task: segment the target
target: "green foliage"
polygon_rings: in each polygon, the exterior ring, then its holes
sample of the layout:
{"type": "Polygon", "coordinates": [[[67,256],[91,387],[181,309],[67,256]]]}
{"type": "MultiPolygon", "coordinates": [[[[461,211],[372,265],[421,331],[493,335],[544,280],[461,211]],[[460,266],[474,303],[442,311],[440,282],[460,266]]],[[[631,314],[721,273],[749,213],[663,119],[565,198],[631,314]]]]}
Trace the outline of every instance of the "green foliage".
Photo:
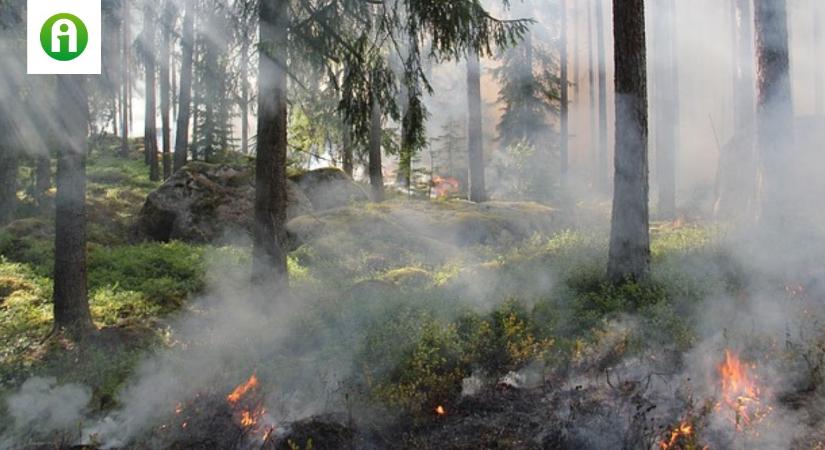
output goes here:
{"type": "Polygon", "coordinates": [[[94,250],[90,253],[89,264],[89,284],[92,291],[99,288],[140,292],[144,296],[144,300],[167,312],[176,309],[190,296],[203,288],[205,268],[203,247],[195,246],[179,242],[170,243],[151,243],[94,250]]]}

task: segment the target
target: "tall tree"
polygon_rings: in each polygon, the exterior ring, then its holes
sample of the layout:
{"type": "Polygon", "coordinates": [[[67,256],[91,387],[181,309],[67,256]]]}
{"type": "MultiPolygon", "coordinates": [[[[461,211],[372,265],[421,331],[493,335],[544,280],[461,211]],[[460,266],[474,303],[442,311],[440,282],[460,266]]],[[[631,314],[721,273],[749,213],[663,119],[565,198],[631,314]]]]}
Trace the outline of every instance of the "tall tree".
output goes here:
{"type": "Polygon", "coordinates": [[[561,21],[559,46],[560,60],[560,162],[561,180],[564,185],[566,178],[568,172],[569,158],[569,99],[568,60],[568,51],[567,0],[560,0],[560,23],[561,21]]]}
{"type": "Polygon", "coordinates": [[[0,227],[14,219],[17,203],[18,159],[17,146],[12,137],[14,134],[14,124],[12,119],[14,112],[7,107],[8,103],[4,101],[2,106],[0,106],[0,227]]]}
{"type": "Polygon", "coordinates": [[[174,10],[171,0],[165,0],[162,19],[162,37],[160,57],[160,80],[161,114],[162,132],[163,178],[168,179],[171,175],[171,134],[170,111],[171,94],[170,77],[170,59],[175,17],[174,10]]]}
{"type": "Polygon", "coordinates": [[[758,149],[762,175],[761,212],[761,220],[763,224],[781,227],[787,224],[789,211],[788,185],[791,180],[789,173],[788,151],[792,142],[793,118],[793,110],[789,72],[789,60],[786,0],[754,0],[758,97],[757,102],[758,149]]]}
{"type": "Polygon", "coordinates": [[[259,283],[269,280],[279,285],[288,284],[286,240],[287,180],[286,173],[287,145],[287,98],[286,49],[288,44],[289,0],[263,0],[259,7],[260,46],[259,55],[258,96],[258,134],[256,172],[256,193],[254,206],[255,218],[253,237],[253,281],[259,283]]]}
{"type": "Polygon", "coordinates": [[[600,188],[598,174],[598,158],[597,135],[598,137],[597,124],[596,93],[596,77],[595,70],[597,66],[595,59],[595,53],[593,33],[593,0],[585,0],[588,6],[587,15],[587,29],[588,37],[587,41],[588,49],[588,83],[589,115],[590,133],[588,138],[592,168],[592,175],[593,187],[600,188]]]}
{"type": "Polygon", "coordinates": [[[467,87],[468,109],[468,157],[469,179],[469,200],[475,202],[483,202],[487,200],[485,181],[485,170],[483,140],[483,128],[482,121],[480,75],[481,71],[478,51],[474,49],[468,51],[467,62],[467,87]]]}
{"type": "Polygon", "coordinates": [[[648,159],[647,154],[648,134],[645,29],[644,0],[613,0],[613,16],[615,55],[615,87],[616,97],[615,108],[616,126],[614,190],[608,265],[608,277],[616,283],[628,279],[638,280],[646,276],[649,270],[650,253],[648,198],[648,159]]]}
{"type": "MultiPolygon", "coordinates": [[[[368,167],[373,201],[380,202],[384,200],[384,185],[382,165],[381,143],[382,139],[382,117],[383,115],[377,92],[372,92],[371,95],[372,100],[371,105],[370,126],[370,130],[368,146],[369,150],[368,159],[368,167]]],[[[378,83],[376,82],[377,76],[373,75],[372,89],[377,89],[378,83]]]]}
{"type": "Polygon", "coordinates": [[[731,33],[733,69],[733,100],[734,138],[721,149],[717,169],[715,215],[720,218],[749,218],[753,216],[757,191],[757,165],[755,151],[755,76],[753,23],[752,8],[753,0],[730,0],[731,33]]]}
{"type": "Polygon", "coordinates": [[[176,128],[176,136],[173,168],[175,172],[180,169],[186,164],[188,151],[190,116],[192,108],[192,78],[194,43],[194,30],[195,0],[184,0],[184,17],[181,37],[182,59],[180,74],[180,85],[178,97],[178,112],[176,128]]]}
{"type": "Polygon", "coordinates": [[[822,1],[814,0],[812,13],[813,23],[814,59],[813,57],[814,67],[814,87],[815,113],[818,115],[825,113],[825,92],[823,92],[823,78],[825,74],[823,70],[822,56],[825,49],[823,41],[822,22],[825,18],[823,15],[825,8],[822,1]]]}
{"type": "Polygon", "coordinates": [[[84,77],[76,75],[59,75],[57,79],[57,103],[72,114],[58,114],[63,138],[58,149],[56,207],[55,222],[55,254],[53,299],[55,328],[76,336],[82,336],[94,328],[88,303],[86,261],[86,207],[85,198],[86,184],[85,165],[89,119],[89,109],[84,77]]]}
{"type": "Polygon", "coordinates": [[[599,120],[598,128],[597,175],[597,188],[602,191],[606,191],[608,186],[608,163],[607,165],[608,154],[607,91],[606,58],[605,25],[603,0],[592,0],[596,2],[596,20],[597,50],[598,98],[599,120]]]}
{"type": "Polygon", "coordinates": [[[122,0],[121,5],[122,10],[121,12],[122,22],[120,38],[121,38],[121,90],[120,108],[121,118],[121,131],[120,135],[121,141],[121,145],[120,152],[123,157],[127,157],[130,151],[129,142],[129,135],[130,123],[128,115],[129,105],[130,85],[129,81],[130,75],[129,67],[131,42],[130,31],[130,2],[122,0]]]}
{"type": "Polygon", "coordinates": [[[663,219],[673,219],[676,213],[676,156],[678,143],[677,136],[679,124],[679,102],[677,62],[675,45],[676,41],[676,27],[675,0],[657,0],[655,4],[654,37],[653,44],[656,64],[655,65],[654,99],[656,148],[656,177],[658,188],[658,214],[663,219]]]}
{"type": "Polygon", "coordinates": [[[142,34],[142,50],[144,58],[145,76],[145,82],[144,149],[150,169],[150,180],[156,181],[160,179],[158,156],[156,115],[156,75],[155,44],[156,24],[152,2],[147,0],[144,5],[143,17],[144,27],[142,34]]]}

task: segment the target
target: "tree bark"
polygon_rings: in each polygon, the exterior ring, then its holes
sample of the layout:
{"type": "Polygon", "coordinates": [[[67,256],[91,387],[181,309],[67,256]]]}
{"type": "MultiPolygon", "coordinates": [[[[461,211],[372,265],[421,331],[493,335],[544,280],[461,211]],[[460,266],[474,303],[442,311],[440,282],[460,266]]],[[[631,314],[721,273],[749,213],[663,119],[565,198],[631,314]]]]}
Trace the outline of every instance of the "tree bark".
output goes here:
{"type": "Polygon", "coordinates": [[[144,6],[143,50],[145,54],[144,64],[145,68],[145,105],[144,150],[150,169],[150,180],[155,181],[160,180],[158,154],[156,116],[156,83],[155,40],[156,24],[153,16],[154,12],[150,1],[147,1],[144,6]]]}
{"type": "Polygon", "coordinates": [[[569,159],[569,93],[568,64],[568,49],[567,4],[567,0],[561,0],[560,5],[561,10],[560,49],[560,155],[560,169],[562,186],[566,185],[566,178],[568,173],[569,159]]]}
{"type": "Polygon", "coordinates": [[[286,173],[287,155],[287,81],[286,66],[287,30],[289,7],[288,0],[263,0],[260,5],[259,13],[260,25],[260,50],[258,83],[259,87],[258,110],[258,142],[257,147],[255,213],[253,260],[253,282],[257,284],[268,282],[285,287],[288,283],[286,241],[287,179],[286,173]]]}
{"type": "Polygon", "coordinates": [[[171,41],[175,18],[172,4],[170,0],[166,0],[164,6],[164,11],[162,23],[162,33],[160,79],[161,112],[162,132],[163,178],[168,179],[171,175],[171,140],[170,107],[171,88],[170,83],[170,63],[171,41]]]}
{"type": "Polygon", "coordinates": [[[14,128],[10,113],[7,108],[3,108],[0,119],[0,158],[0,226],[6,225],[14,219],[17,206],[18,157],[15,143],[11,138],[14,128]]]}
{"type": "Polygon", "coordinates": [[[382,110],[378,100],[377,96],[374,92],[371,97],[372,104],[369,141],[369,160],[368,165],[373,201],[381,203],[384,199],[384,184],[382,166],[381,141],[382,135],[382,110]]]}
{"type": "Polygon", "coordinates": [[[606,192],[609,184],[608,175],[608,148],[607,97],[606,54],[605,29],[603,0],[595,0],[596,4],[596,19],[597,51],[598,63],[597,67],[599,91],[598,100],[599,114],[597,164],[597,186],[600,191],[606,192]]]}
{"type": "Polygon", "coordinates": [[[595,73],[597,65],[595,58],[595,49],[593,35],[593,15],[592,6],[593,0],[586,0],[588,7],[587,13],[588,15],[587,21],[588,37],[587,43],[588,47],[588,88],[590,129],[589,142],[590,157],[592,173],[592,184],[594,189],[600,189],[599,172],[598,165],[599,167],[597,137],[598,133],[597,129],[596,88],[596,75],[595,73]]]}
{"type": "Polygon", "coordinates": [[[614,189],[608,268],[608,278],[614,282],[643,279],[648,273],[650,260],[648,197],[648,166],[647,151],[648,129],[644,0],[613,0],[615,56],[616,128],[614,189]]]}
{"type": "Polygon", "coordinates": [[[176,138],[174,154],[174,172],[179,170],[187,163],[189,129],[191,109],[193,54],[194,48],[194,19],[195,11],[194,0],[185,0],[185,13],[181,38],[182,54],[182,61],[180,73],[180,85],[178,97],[179,102],[176,129],[176,138]]]}
{"type": "Polygon", "coordinates": [[[792,146],[793,112],[789,72],[788,38],[786,0],[754,0],[754,6],[758,94],[757,103],[758,148],[762,175],[761,211],[760,222],[764,225],[781,227],[787,224],[789,217],[789,185],[792,180],[789,175],[788,149],[792,146]]]}
{"type": "Polygon", "coordinates": [[[58,151],[56,210],[55,221],[55,255],[53,299],[55,328],[80,337],[94,329],[92,322],[87,293],[86,252],[86,212],[85,193],[86,187],[85,164],[89,117],[88,103],[84,77],[75,75],[59,75],[57,79],[58,104],[72,113],[59,115],[63,138],[58,151]]]}
{"type": "Polygon", "coordinates": [[[242,37],[240,66],[241,88],[241,152],[245,155],[249,154],[249,83],[248,79],[249,75],[249,40],[252,39],[251,33],[242,37]]]}
{"type": "Polygon", "coordinates": [[[468,147],[469,191],[469,201],[480,203],[487,200],[485,181],[485,168],[483,142],[480,77],[481,71],[478,50],[472,50],[468,52],[467,65],[467,87],[468,109],[468,147]]]}
{"type": "Polygon", "coordinates": [[[675,43],[676,37],[675,0],[657,0],[655,9],[654,32],[654,50],[656,57],[654,90],[655,94],[656,168],[656,177],[658,188],[658,214],[661,219],[672,220],[676,214],[676,172],[677,136],[679,125],[679,101],[677,63],[675,43]]]}
{"type": "Polygon", "coordinates": [[[128,157],[130,152],[129,143],[129,120],[128,116],[129,104],[129,78],[130,74],[128,69],[130,45],[130,25],[129,2],[125,1],[121,3],[122,13],[122,30],[121,37],[122,41],[121,54],[121,64],[122,68],[120,112],[121,116],[121,145],[120,152],[122,157],[128,157]]]}

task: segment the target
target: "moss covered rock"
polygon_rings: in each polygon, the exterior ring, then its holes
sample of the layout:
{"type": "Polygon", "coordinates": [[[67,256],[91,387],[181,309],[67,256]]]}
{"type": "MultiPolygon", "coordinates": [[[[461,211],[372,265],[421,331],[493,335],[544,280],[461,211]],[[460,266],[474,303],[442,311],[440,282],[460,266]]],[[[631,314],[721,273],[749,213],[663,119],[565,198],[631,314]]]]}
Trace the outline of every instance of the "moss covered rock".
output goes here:
{"type": "MultiPolygon", "coordinates": [[[[135,230],[138,239],[160,241],[179,240],[191,242],[211,242],[232,232],[246,232],[251,230],[253,219],[254,191],[254,168],[248,165],[210,164],[194,161],[177,172],[159,188],[149,195],[138,217],[135,230]]],[[[286,217],[293,218],[313,210],[311,203],[295,183],[290,181],[288,185],[289,206],[286,217]]]]}

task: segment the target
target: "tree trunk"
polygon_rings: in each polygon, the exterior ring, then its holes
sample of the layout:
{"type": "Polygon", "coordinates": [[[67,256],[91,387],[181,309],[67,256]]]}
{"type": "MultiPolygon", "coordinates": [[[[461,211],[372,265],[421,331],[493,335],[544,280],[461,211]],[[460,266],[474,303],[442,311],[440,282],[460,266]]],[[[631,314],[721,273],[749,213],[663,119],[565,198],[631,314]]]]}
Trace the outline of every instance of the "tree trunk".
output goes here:
{"type": "Polygon", "coordinates": [[[179,103],[176,130],[176,138],[174,154],[174,171],[178,171],[186,164],[187,154],[191,105],[193,53],[194,47],[194,17],[195,13],[194,0],[185,0],[185,14],[181,39],[182,53],[182,61],[180,75],[180,86],[178,96],[179,103]]]}
{"type": "Polygon", "coordinates": [[[615,109],[616,125],[614,192],[608,266],[608,277],[612,282],[643,279],[649,271],[650,255],[648,201],[648,170],[647,147],[648,134],[644,0],[614,0],[615,83],[616,101],[615,109]]]}
{"type": "Polygon", "coordinates": [[[48,154],[37,157],[36,163],[35,174],[36,181],[35,188],[35,197],[40,207],[44,206],[44,202],[46,194],[51,187],[51,163],[48,154]]]}
{"type": "Polygon", "coordinates": [[[597,66],[595,58],[595,49],[593,35],[593,15],[592,6],[593,0],[586,0],[588,5],[587,15],[588,44],[588,87],[590,127],[589,144],[593,188],[600,189],[599,170],[598,150],[597,141],[597,120],[596,97],[596,77],[595,70],[597,66]]]}
{"type": "Polygon", "coordinates": [[[129,120],[128,116],[129,102],[128,98],[129,94],[129,69],[128,69],[130,45],[130,39],[129,32],[130,28],[129,23],[130,19],[129,14],[129,2],[124,2],[121,3],[123,27],[121,36],[122,42],[121,54],[122,58],[121,62],[122,68],[120,112],[121,114],[121,145],[120,152],[122,157],[128,157],[130,152],[129,143],[129,120]]]}
{"type": "Polygon", "coordinates": [[[72,113],[59,115],[63,138],[58,151],[56,210],[55,221],[55,255],[53,300],[55,328],[76,336],[82,336],[93,329],[87,294],[86,259],[86,213],[85,192],[86,188],[85,165],[89,117],[87,96],[84,77],[75,75],[59,75],[57,79],[58,104],[72,113]]]}
{"type": "Polygon", "coordinates": [[[342,166],[345,173],[352,178],[353,175],[353,158],[352,137],[350,127],[345,125],[342,131],[342,147],[342,166]]]}
{"type": "Polygon", "coordinates": [[[792,180],[789,175],[789,156],[786,151],[792,145],[793,114],[789,68],[788,38],[786,0],[754,0],[758,98],[757,104],[758,148],[762,173],[761,224],[781,227],[787,225],[789,210],[789,185],[792,180]]]}
{"type": "Polygon", "coordinates": [[[289,7],[288,0],[263,0],[259,8],[260,28],[260,50],[258,83],[259,87],[258,110],[258,142],[257,147],[255,213],[253,261],[253,282],[260,283],[270,282],[285,287],[288,283],[286,242],[287,178],[286,174],[287,154],[287,81],[286,66],[287,30],[289,7]]]}
{"type": "Polygon", "coordinates": [[[675,164],[677,149],[677,131],[679,126],[677,66],[675,43],[676,28],[675,13],[675,0],[658,0],[655,4],[654,37],[653,43],[656,60],[654,68],[656,72],[654,87],[655,97],[656,163],[656,178],[658,186],[658,214],[661,219],[672,220],[676,213],[676,199],[675,164]]]}
{"type": "Polygon", "coordinates": [[[249,83],[248,79],[249,75],[249,41],[252,37],[250,32],[249,35],[242,37],[240,68],[241,86],[241,152],[245,155],[249,154],[249,83]]]}
{"type": "Polygon", "coordinates": [[[487,200],[485,181],[485,168],[483,142],[480,77],[481,71],[478,50],[472,50],[468,52],[467,65],[467,88],[468,110],[468,147],[469,197],[470,201],[480,203],[487,200]]]}
{"type": "Polygon", "coordinates": [[[562,186],[566,186],[566,178],[568,173],[569,159],[569,94],[568,65],[568,49],[567,4],[567,0],[561,0],[560,6],[561,10],[561,25],[559,47],[560,45],[560,154],[560,164],[561,180],[562,186]]]}
{"type": "Polygon", "coordinates": [[[374,92],[372,95],[372,104],[369,141],[369,172],[373,201],[381,203],[384,199],[384,184],[382,168],[381,140],[382,136],[382,110],[378,100],[377,96],[374,92]]]}
{"type": "Polygon", "coordinates": [[[14,128],[11,117],[6,107],[2,109],[0,120],[0,133],[3,133],[0,137],[0,226],[6,225],[14,219],[17,205],[18,156],[15,146],[11,138],[14,128]]]}
{"type": "Polygon", "coordinates": [[[573,11],[572,15],[573,19],[572,23],[573,35],[573,63],[574,63],[572,80],[573,84],[575,101],[578,103],[580,98],[580,83],[581,71],[580,50],[580,38],[579,34],[580,10],[579,0],[573,0],[573,11]]]}
{"type": "Polygon", "coordinates": [[[819,56],[813,58],[814,64],[814,110],[820,117],[825,111],[825,97],[823,97],[823,82],[822,78],[825,74],[822,71],[822,52],[825,51],[822,40],[822,22],[825,18],[821,15],[824,9],[822,5],[822,0],[814,0],[814,6],[812,12],[814,20],[814,54],[819,56]]]}
{"type": "Polygon", "coordinates": [[[603,192],[607,191],[609,182],[608,177],[608,147],[607,99],[606,50],[604,13],[603,0],[596,0],[596,24],[598,64],[597,66],[599,93],[598,97],[599,117],[599,123],[598,130],[599,136],[597,158],[597,185],[599,190],[603,192]]]}
{"type": "Polygon", "coordinates": [[[144,6],[144,19],[143,42],[145,57],[145,107],[144,150],[150,169],[150,180],[157,182],[160,178],[158,156],[156,116],[156,67],[154,46],[156,26],[153,16],[154,12],[151,2],[147,1],[144,6]]]}
{"type": "Polygon", "coordinates": [[[162,23],[162,33],[160,79],[161,111],[162,130],[163,178],[168,179],[171,175],[171,145],[170,102],[171,91],[170,80],[170,66],[171,36],[173,31],[175,15],[174,14],[173,6],[170,0],[166,0],[164,6],[164,11],[162,23]]]}

